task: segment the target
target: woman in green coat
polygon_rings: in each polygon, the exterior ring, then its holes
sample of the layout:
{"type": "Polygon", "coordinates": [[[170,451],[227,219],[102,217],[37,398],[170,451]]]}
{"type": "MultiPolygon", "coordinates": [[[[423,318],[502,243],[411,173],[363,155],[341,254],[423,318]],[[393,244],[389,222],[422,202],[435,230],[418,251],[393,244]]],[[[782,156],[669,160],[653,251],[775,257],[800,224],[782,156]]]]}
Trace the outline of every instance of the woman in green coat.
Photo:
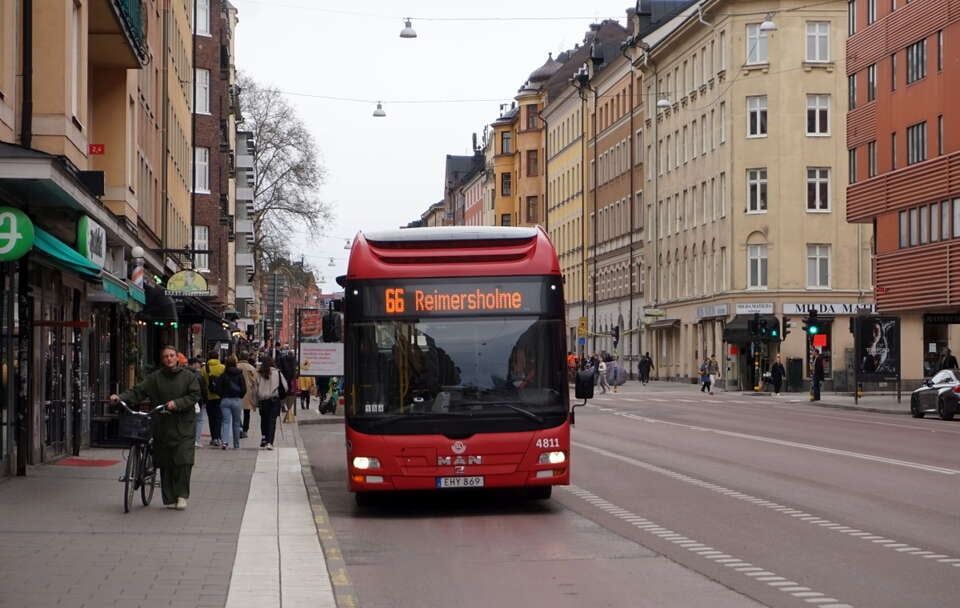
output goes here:
{"type": "Polygon", "coordinates": [[[190,492],[190,478],[194,461],[195,408],[200,396],[199,380],[191,370],[178,365],[176,348],[166,345],[161,352],[161,368],[147,376],[143,381],[119,396],[111,395],[112,400],[121,399],[129,404],[148,402],[150,406],[164,404],[167,410],[154,416],[154,461],[160,471],[162,498],[167,508],[185,509],[190,492]]]}

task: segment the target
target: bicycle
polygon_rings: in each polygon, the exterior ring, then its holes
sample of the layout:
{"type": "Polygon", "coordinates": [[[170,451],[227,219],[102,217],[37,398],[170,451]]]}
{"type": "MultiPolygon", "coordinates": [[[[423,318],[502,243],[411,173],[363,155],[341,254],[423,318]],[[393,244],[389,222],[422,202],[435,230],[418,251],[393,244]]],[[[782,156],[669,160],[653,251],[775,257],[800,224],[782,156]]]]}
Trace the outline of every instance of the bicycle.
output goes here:
{"type": "Polygon", "coordinates": [[[158,405],[149,412],[133,411],[123,400],[117,400],[127,414],[120,416],[119,436],[133,441],[128,452],[124,475],[118,480],[124,483],[124,513],[129,512],[135,492],[139,489],[143,506],[147,506],[151,503],[156,485],[156,468],[153,461],[153,445],[152,416],[165,410],[165,405],[158,405]]]}

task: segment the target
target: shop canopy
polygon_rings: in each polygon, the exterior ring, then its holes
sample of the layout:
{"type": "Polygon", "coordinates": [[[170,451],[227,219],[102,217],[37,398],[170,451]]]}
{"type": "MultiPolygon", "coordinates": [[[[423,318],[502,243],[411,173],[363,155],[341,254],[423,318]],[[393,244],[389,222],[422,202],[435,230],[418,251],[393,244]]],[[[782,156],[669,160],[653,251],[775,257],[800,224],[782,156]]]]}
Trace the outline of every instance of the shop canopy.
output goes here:
{"type": "Polygon", "coordinates": [[[58,265],[75,272],[85,278],[100,278],[101,268],[57,238],[39,227],[35,227],[35,234],[34,247],[43,254],[50,258],[58,265]]]}
{"type": "Polygon", "coordinates": [[[769,314],[761,314],[757,317],[753,314],[741,314],[736,316],[725,325],[723,332],[723,341],[729,344],[748,344],[754,340],[754,338],[750,331],[750,322],[757,318],[761,323],[765,321],[769,332],[766,337],[759,338],[760,341],[780,341],[780,324],[778,319],[775,315],[769,314]]]}

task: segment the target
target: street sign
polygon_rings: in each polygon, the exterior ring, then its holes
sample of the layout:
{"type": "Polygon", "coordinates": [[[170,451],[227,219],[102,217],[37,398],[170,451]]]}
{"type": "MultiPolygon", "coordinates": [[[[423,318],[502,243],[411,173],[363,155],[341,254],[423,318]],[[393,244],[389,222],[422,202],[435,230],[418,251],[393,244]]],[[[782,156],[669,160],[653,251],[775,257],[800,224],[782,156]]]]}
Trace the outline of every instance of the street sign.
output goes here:
{"type": "Polygon", "coordinates": [[[585,345],[586,343],[586,337],[578,337],[577,340],[578,345],[585,345]]]}
{"type": "Polygon", "coordinates": [[[664,310],[660,309],[648,308],[650,309],[644,309],[644,316],[649,317],[665,317],[666,313],[664,310]]]}
{"type": "Polygon", "coordinates": [[[586,316],[579,317],[577,334],[579,338],[584,338],[588,335],[587,328],[587,323],[588,321],[586,316]]]}
{"type": "Polygon", "coordinates": [[[10,261],[18,259],[28,252],[33,247],[35,235],[34,227],[28,216],[18,209],[10,207],[0,207],[0,261],[10,261]]]}

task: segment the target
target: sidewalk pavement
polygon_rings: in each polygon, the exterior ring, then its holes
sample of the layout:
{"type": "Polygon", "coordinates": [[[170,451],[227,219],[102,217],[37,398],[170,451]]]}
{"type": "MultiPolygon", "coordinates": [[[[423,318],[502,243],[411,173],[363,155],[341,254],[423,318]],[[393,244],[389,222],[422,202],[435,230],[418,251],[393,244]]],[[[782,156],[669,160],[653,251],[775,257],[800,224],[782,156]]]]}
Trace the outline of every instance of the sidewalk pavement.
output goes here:
{"type": "MultiPolygon", "coordinates": [[[[854,397],[851,393],[831,392],[822,392],[820,402],[809,401],[809,392],[782,392],[779,397],[769,392],[735,391],[720,390],[715,391],[716,395],[734,396],[773,402],[812,406],[895,414],[909,415],[910,391],[904,390],[901,394],[901,403],[897,402],[896,392],[866,393],[855,401],[854,397]]],[[[652,381],[645,386],[637,381],[629,381],[620,387],[620,394],[636,397],[645,394],[656,396],[658,392],[669,391],[669,394],[674,394],[678,391],[689,391],[691,395],[699,392],[699,385],[676,382],[652,381]]],[[[594,395],[600,394],[597,388],[594,395]]]]}
{"type": "MultiPolygon", "coordinates": [[[[158,487],[149,508],[141,506],[139,492],[130,513],[123,513],[123,484],[118,482],[123,473],[125,452],[118,449],[86,449],[78,459],[66,459],[59,464],[31,466],[26,476],[0,480],[0,608],[91,607],[275,608],[351,606],[355,601],[295,423],[279,424],[274,451],[259,450],[259,416],[253,413],[249,438],[241,439],[241,449],[197,448],[187,510],[164,509],[158,487]]],[[[297,412],[301,422],[321,418],[315,409],[297,412]]]]}

